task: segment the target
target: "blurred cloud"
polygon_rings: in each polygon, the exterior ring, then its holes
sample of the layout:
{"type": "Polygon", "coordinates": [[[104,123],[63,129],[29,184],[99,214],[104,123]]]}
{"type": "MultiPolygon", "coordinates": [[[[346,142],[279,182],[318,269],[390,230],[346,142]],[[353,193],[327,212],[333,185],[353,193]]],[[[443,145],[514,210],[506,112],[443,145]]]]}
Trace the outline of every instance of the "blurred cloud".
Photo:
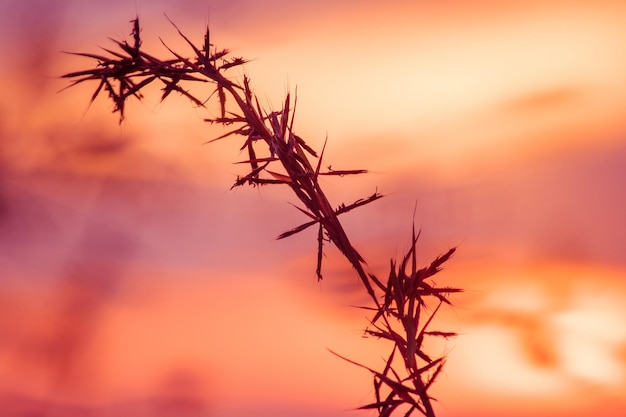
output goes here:
{"type": "Polygon", "coordinates": [[[567,86],[559,88],[558,87],[541,91],[531,92],[525,95],[510,101],[506,106],[509,109],[514,112],[533,111],[544,111],[548,108],[566,104],[577,99],[580,94],[579,88],[567,86]]]}

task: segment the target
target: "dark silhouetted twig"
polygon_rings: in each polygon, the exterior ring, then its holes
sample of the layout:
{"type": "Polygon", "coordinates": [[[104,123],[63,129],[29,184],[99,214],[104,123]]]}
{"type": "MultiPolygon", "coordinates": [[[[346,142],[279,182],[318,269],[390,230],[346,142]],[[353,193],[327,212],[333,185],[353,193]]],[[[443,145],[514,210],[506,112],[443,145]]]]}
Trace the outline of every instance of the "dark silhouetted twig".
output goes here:
{"type": "Polygon", "coordinates": [[[89,101],[94,101],[103,90],[107,93],[121,122],[125,116],[125,102],[131,98],[142,99],[141,89],[154,82],[162,84],[162,101],[173,92],[186,96],[194,105],[201,107],[216,96],[220,116],[204,121],[233,128],[213,141],[242,136],[241,151],[246,150],[249,158],[237,163],[249,165],[249,172],[238,177],[233,186],[280,184],[290,188],[303,206],[294,206],[308,217],[308,221],[279,235],[280,239],[296,234],[314,225],[318,226],[316,276],[322,280],[323,247],[326,242],[334,244],[353,267],[374,305],[365,309],[375,312],[365,334],[390,341],[392,348],[381,372],[336,355],[367,370],[373,375],[375,401],[360,408],[377,410],[380,417],[386,417],[400,411],[407,417],[416,410],[428,417],[435,417],[429,390],[445,363],[445,357],[433,358],[423,350],[428,337],[452,338],[456,333],[431,329],[433,319],[442,304],[451,304],[448,295],[462,291],[456,288],[438,287],[429,279],[439,272],[456,250],[452,248],[425,267],[417,269],[416,246],[419,237],[413,225],[410,250],[399,262],[391,261],[386,283],[379,279],[352,244],[339,220],[340,215],[378,200],[383,196],[377,192],[347,205],[342,203],[335,209],[318,182],[319,176],[339,176],[363,174],[368,171],[361,169],[333,170],[330,166],[326,172],[321,170],[326,142],[319,156],[293,129],[296,101],[287,93],[281,109],[264,111],[252,90],[249,78],[244,75],[239,83],[225,73],[248,62],[241,57],[229,58],[229,50],[217,50],[211,42],[208,26],[201,47],[195,45],[172,23],[194,54],[190,59],[174,51],[163,42],[172,57],[160,59],[143,51],[138,17],[132,21],[132,42],[113,41],[119,50],[103,49],[106,54],[74,53],[98,62],[94,68],[70,73],[63,76],[74,81],[69,86],[89,81],[98,84],[89,101]],[[210,83],[214,89],[207,99],[198,98],[184,87],[194,83],[210,83]],[[309,158],[318,158],[313,164],[309,158]]]}

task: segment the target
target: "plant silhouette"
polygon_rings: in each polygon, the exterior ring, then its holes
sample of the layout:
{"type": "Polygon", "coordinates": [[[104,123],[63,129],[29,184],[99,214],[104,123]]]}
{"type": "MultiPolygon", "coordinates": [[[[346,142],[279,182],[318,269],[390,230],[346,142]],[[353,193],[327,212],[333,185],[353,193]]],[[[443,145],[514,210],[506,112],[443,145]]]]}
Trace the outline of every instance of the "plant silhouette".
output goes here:
{"type": "Polygon", "coordinates": [[[219,105],[219,116],[205,119],[209,123],[227,126],[230,130],[213,141],[241,137],[241,151],[247,151],[249,171],[237,178],[233,186],[279,184],[290,187],[302,206],[295,206],[307,218],[306,222],[279,235],[277,239],[283,239],[311,227],[317,227],[317,278],[322,280],[322,265],[324,244],[332,243],[352,266],[373,305],[361,307],[371,312],[372,316],[364,334],[391,342],[392,348],[380,371],[332,353],[369,371],[373,377],[374,401],[359,408],[376,410],[380,417],[402,414],[408,416],[417,411],[428,417],[435,416],[432,397],[429,390],[444,366],[445,357],[432,357],[424,351],[426,338],[452,338],[456,333],[431,329],[433,319],[443,304],[451,304],[447,296],[462,289],[436,286],[431,279],[457,249],[453,247],[424,267],[417,267],[416,248],[419,236],[413,223],[410,249],[399,261],[391,260],[386,280],[381,279],[371,269],[350,241],[339,219],[340,215],[380,199],[382,195],[377,192],[349,204],[340,203],[335,209],[319,184],[320,176],[339,176],[365,174],[363,169],[345,170],[322,169],[325,145],[318,155],[294,130],[294,117],[297,100],[287,93],[281,109],[268,111],[262,108],[252,88],[250,79],[244,74],[241,83],[227,75],[231,69],[243,66],[247,61],[240,57],[231,57],[228,50],[213,47],[208,26],[201,45],[193,44],[174,23],[170,21],[193,52],[193,56],[188,58],[164,45],[172,57],[161,59],[142,50],[140,21],[136,17],[132,22],[132,42],[113,40],[117,50],[103,48],[104,55],[92,53],[72,53],[98,61],[94,68],[69,73],[62,76],[73,81],[70,86],[85,82],[98,83],[90,102],[104,91],[114,103],[113,112],[119,114],[120,123],[124,120],[126,100],[133,97],[142,100],[142,89],[152,83],[160,84],[162,89],[161,100],[165,100],[173,91],[185,96],[195,105],[202,107],[213,98],[219,105]],[[211,96],[202,99],[191,93],[184,86],[196,83],[209,83],[213,86],[211,96]]]}

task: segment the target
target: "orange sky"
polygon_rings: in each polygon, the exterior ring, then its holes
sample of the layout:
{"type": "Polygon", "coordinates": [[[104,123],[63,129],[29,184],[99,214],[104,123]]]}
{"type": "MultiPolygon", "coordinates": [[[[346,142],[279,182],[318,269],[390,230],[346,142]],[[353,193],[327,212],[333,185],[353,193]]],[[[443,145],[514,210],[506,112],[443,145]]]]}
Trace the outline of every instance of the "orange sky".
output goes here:
{"type": "Polygon", "coordinates": [[[408,246],[411,216],[417,200],[416,224],[424,231],[418,254],[425,261],[457,244],[460,251],[436,280],[468,289],[454,299],[458,308],[445,313],[441,324],[462,334],[444,348],[450,360],[435,390],[437,416],[618,416],[626,406],[626,272],[623,180],[626,173],[626,6],[620,1],[316,1],[183,1],[135,2],[57,1],[0,4],[0,50],[8,64],[0,68],[3,91],[0,101],[0,301],[7,313],[0,317],[0,414],[44,407],[87,407],[97,416],[115,413],[152,416],[197,409],[219,416],[323,416],[369,415],[351,409],[372,399],[369,375],[329,354],[326,347],[368,364],[379,364],[387,346],[361,336],[364,313],[349,306],[366,302],[356,278],[336,251],[328,249],[324,282],[315,280],[315,237],[311,233],[276,242],[273,237],[303,221],[286,189],[273,188],[228,190],[240,170],[237,143],[202,144],[223,131],[201,123],[214,110],[200,111],[177,97],[159,105],[157,93],[127,107],[127,120],[120,126],[103,96],[87,109],[93,85],[56,93],[67,84],[57,76],[92,64],[58,51],[94,51],[97,45],[109,46],[108,37],[127,37],[135,12],[142,18],[144,46],[166,55],[158,36],[176,48],[184,47],[161,13],[165,12],[197,40],[208,20],[217,44],[253,60],[246,68],[264,105],[279,104],[285,92],[298,88],[297,132],[318,150],[328,133],[326,160],[336,168],[370,168],[368,176],[330,180],[323,184],[336,205],[369,195],[377,189],[387,197],[344,217],[354,243],[379,273],[408,246]]]}

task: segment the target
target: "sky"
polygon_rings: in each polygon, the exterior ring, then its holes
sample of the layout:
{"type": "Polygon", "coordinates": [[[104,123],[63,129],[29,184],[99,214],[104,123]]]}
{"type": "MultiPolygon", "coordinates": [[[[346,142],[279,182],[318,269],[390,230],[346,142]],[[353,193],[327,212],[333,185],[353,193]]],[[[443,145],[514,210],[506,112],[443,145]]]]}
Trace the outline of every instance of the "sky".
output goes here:
{"type": "Polygon", "coordinates": [[[74,0],[14,2],[0,0],[0,48],[5,64],[0,67],[0,299],[0,414],[179,416],[373,416],[354,409],[374,398],[369,373],[332,355],[328,349],[372,366],[382,365],[390,346],[362,335],[368,316],[352,306],[368,302],[360,282],[338,251],[327,247],[322,282],[315,279],[316,235],[306,232],[278,242],[275,236],[307,220],[289,204],[297,202],[287,189],[273,187],[229,189],[243,168],[233,162],[245,159],[235,141],[205,142],[225,132],[202,121],[217,114],[217,106],[200,109],[173,95],[160,104],[158,90],[129,105],[122,124],[104,95],[89,105],[95,84],[60,91],[69,84],[59,75],[91,66],[91,62],[62,51],[94,52],[130,35],[130,20],[139,15],[145,48],[154,55],[169,56],[160,39],[174,49],[191,55],[163,13],[199,44],[208,23],[215,43],[251,60],[245,68],[264,107],[280,106],[286,93],[298,91],[295,131],[319,151],[328,137],[324,159],[336,169],[369,169],[367,176],[326,179],[322,183],[335,206],[380,192],[386,197],[341,217],[352,241],[379,275],[409,247],[412,220],[422,230],[417,254],[424,265],[453,246],[459,249],[435,281],[464,288],[437,324],[460,335],[434,351],[449,358],[434,388],[437,416],[619,416],[626,405],[626,224],[624,220],[626,165],[626,5],[620,1],[529,0],[385,1],[121,1],[74,0]]]}

